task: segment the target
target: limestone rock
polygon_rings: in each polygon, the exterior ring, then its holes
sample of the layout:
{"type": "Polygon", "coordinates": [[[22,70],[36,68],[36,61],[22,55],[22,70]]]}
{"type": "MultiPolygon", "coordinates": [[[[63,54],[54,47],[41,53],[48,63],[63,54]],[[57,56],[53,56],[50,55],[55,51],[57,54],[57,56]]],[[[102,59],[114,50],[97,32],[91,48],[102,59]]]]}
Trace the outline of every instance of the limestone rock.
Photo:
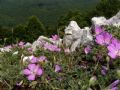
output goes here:
{"type": "Polygon", "coordinates": [[[107,20],[108,23],[114,26],[115,26],[119,27],[120,25],[120,10],[116,15],[111,18],[107,20]]]}
{"type": "Polygon", "coordinates": [[[90,32],[90,28],[88,27],[84,27],[86,28],[81,29],[75,21],[71,21],[69,25],[67,25],[69,26],[65,28],[65,35],[63,39],[63,44],[67,47],[69,47],[71,52],[75,51],[77,47],[81,46],[79,45],[82,44],[84,45],[87,44],[92,41],[93,41],[93,37],[90,32]]]}
{"type": "Polygon", "coordinates": [[[107,25],[107,21],[105,17],[93,17],[91,20],[93,25],[96,26],[107,25]]]}
{"type": "Polygon", "coordinates": [[[46,41],[44,40],[48,40],[48,41],[50,40],[46,37],[42,36],[40,36],[37,40],[33,42],[32,47],[33,51],[36,51],[37,47],[40,48],[41,48],[46,41]]]}
{"type": "Polygon", "coordinates": [[[55,41],[51,39],[53,38],[48,38],[44,36],[40,36],[37,40],[33,42],[32,47],[33,51],[36,51],[37,47],[39,48],[43,47],[45,43],[51,43],[57,45],[63,44],[62,43],[62,39],[57,40],[55,41]]]}
{"type": "Polygon", "coordinates": [[[32,44],[28,42],[23,46],[27,47],[31,47],[32,45],[32,44]]]}
{"type": "Polygon", "coordinates": [[[120,10],[117,14],[109,19],[107,19],[104,17],[94,17],[91,19],[93,26],[97,26],[96,25],[98,26],[105,25],[112,25],[118,27],[120,26],[120,10]]]}

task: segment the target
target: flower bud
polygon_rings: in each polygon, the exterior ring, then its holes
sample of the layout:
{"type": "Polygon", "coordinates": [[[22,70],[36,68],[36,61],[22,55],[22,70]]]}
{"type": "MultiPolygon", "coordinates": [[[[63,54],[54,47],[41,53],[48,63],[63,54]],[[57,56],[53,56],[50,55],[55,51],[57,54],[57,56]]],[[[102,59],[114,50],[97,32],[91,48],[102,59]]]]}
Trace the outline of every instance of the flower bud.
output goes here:
{"type": "Polygon", "coordinates": [[[117,74],[120,79],[120,70],[117,70],[117,74]]]}
{"type": "Polygon", "coordinates": [[[97,82],[97,78],[98,77],[94,76],[90,78],[89,83],[90,86],[94,86],[97,82]]]}
{"type": "Polygon", "coordinates": [[[110,57],[107,56],[106,59],[108,63],[110,61],[110,57]]]}

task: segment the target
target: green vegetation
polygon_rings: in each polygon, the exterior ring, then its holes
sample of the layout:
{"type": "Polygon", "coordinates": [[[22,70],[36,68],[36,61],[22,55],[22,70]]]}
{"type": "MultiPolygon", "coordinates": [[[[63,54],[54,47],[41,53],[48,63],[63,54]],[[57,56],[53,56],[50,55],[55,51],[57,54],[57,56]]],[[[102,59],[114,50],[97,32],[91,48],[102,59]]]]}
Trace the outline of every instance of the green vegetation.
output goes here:
{"type": "MultiPolygon", "coordinates": [[[[118,88],[120,90],[120,52],[119,54],[120,49],[119,45],[120,45],[119,41],[112,42],[107,45],[103,46],[96,43],[90,47],[90,51],[86,53],[85,50],[86,47],[82,46],[78,47],[77,52],[72,53],[64,50],[68,50],[63,46],[57,47],[58,51],[54,52],[47,49],[46,50],[47,46],[43,45],[45,47],[38,48],[34,53],[31,47],[24,47],[25,42],[32,42],[37,39],[41,35],[49,36],[58,33],[62,36],[64,28],[68,24],[70,20],[76,20],[80,27],[88,26],[91,25],[91,17],[104,15],[107,19],[117,13],[120,9],[120,0],[101,0],[101,2],[97,4],[98,0],[40,0],[0,0],[0,47],[6,47],[10,48],[10,51],[1,50],[0,55],[0,90],[86,90],[90,89],[95,90],[109,90],[114,88],[118,88]],[[39,70],[35,68],[31,70],[30,75],[35,74],[35,80],[30,80],[27,76],[23,71],[32,63],[35,65],[39,65],[42,71],[42,75],[37,75],[39,70]],[[45,60],[40,60],[40,56],[46,56],[45,60]],[[107,49],[111,44],[115,44],[111,49],[107,49]],[[56,65],[58,65],[58,71],[56,71],[56,65]],[[112,55],[117,57],[113,59],[112,55]],[[37,60],[36,62],[32,62],[32,60],[37,60]],[[26,19],[30,16],[29,20],[26,19]],[[30,59],[31,58],[29,56],[35,57],[30,59]],[[7,46],[9,44],[12,46],[7,46]],[[29,58],[25,59],[27,56],[29,58]],[[17,42],[21,41],[21,43],[17,42]],[[111,53],[113,54],[108,54],[111,53]],[[114,81],[114,86],[113,84],[114,81]]],[[[110,26],[103,28],[113,36],[113,40],[120,39],[120,28],[110,26]]],[[[110,40],[105,40],[103,39],[103,43],[106,41],[108,42],[110,40]]],[[[102,41],[100,37],[100,41],[102,41]]],[[[49,44],[52,45],[54,44],[49,44]]],[[[55,48],[56,50],[56,45],[55,48]]]]}
{"type": "Polygon", "coordinates": [[[76,9],[81,11],[84,12],[89,9],[89,10],[93,8],[97,4],[98,0],[19,0],[21,1],[15,0],[0,0],[0,25],[7,26],[13,26],[21,23],[25,23],[28,19],[28,17],[35,15],[36,16],[46,25],[54,25],[52,24],[56,25],[57,21],[57,20],[60,16],[65,14],[66,13],[70,10],[76,10],[76,9]]]}
{"type": "MultiPolygon", "coordinates": [[[[110,58],[108,55],[107,47],[96,44],[94,44],[91,48],[90,52],[87,54],[85,54],[84,49],[86,47],[80,47],[77,51],[77,52],[72,53],[63,51],[66,48],[58,47],[62,49],[60,50],[62,51],[54,52],[47,50],[43,48],[45,47],[39,48],[35,52],[27,51],[29,50],[27,49],[31,47],[27,47],[22,46],[22,48],[19,44],[15,46],[13,45],[10,52],[0,52],[0,89],[3,90],[87,90],[90,88],[93,90],[109,90],[115,87],[117,88],[118,86],[118,90],[120,89],[120,82],[110,86],[109,85],[115,81],[120,79],[120,59],[119,57],[115,59],[110,58]],[[27,66],[31,64],[32,58],[30,59],[25,59],[25,57],[33,55],[38,58],[38,61],[41,56],[45,56],[47,58],[47,62],[43,60],[44,61],[39,61],[34,64],[38,65],[39,64],[43,71],[42,75],[38,76],[36,74],[36,77],[34,81],[30,80],[28,80],[27,75],[24,75],[23,70],[27,68],[27,66]],[[55,66],[56,64],[60,66],[60,71],[59,68],[57,73],[55,70],[55,66]],[[106,71],[102,72],[103,68],[103,66],[105,70],[106,71]],[[19,52],[16,55],[15,52],[19,52]]],[[[118,31],[119,33],[120,28],[112,27],[107,27],[106,31],[113,32],[111,31],[115,30],[112,34],[115,38],[119,38],[118,31]]]]}
{"type": "Polygon", "coordinates": [[[63,31],[66,25],[67,26],[69,22],[69,21],[73,20],[77,21],[78,24],[81,28],[86,26],[90,26],[91,24],[91,18],[95,16],[104,16],[107,18],[109,18],[116,14],[120,9],[120,1],[118,0],[101,0],[98,4],[97,2],[99,1],[95,0],[90,1],[88,0],[79,0],[73,1],[75,0],[69,0],[69,2],[65,0],[58,1],[54,0],[49,1],[47,0],[42,0],[38,1],[38,0],[33,1],[33,0],[28,1],[22,0],[18,3],[18,1],[14,0],[1,0],[0,3],[1,4],[0,9],[3,9],[1,10],[0,11],[0,24],[1,22],[0,31],[0,43],[4,43],[8,44],[15,43],[22,40],[23,41],[32,42],[38,38],[41,35],[49,36],[53,34],[59,33],[61,37],[62,36],[64,35],[63,31]],[[10,20],[9,17],[8,19],[6,15],[10,16],[10,20]],[[87,7],[83,7],[85,3],[87,7]],[[30,15],[30,17],[27,21],[27,19],[30,15]],[[50,21],[52,23],[47,23],[50,21]],[[17,23],[22,23],[20,24],[17,23]]]}

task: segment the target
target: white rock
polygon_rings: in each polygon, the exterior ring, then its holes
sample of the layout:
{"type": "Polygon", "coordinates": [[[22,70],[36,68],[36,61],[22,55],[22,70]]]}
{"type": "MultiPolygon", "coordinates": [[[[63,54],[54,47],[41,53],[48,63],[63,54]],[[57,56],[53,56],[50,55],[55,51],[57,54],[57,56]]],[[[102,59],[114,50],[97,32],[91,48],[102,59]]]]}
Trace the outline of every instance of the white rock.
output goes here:
{"type": "Polygon", "coordinates": [[[63,39],[63,44],[67,47],[69,47],[71,52],[75,51],[78,46],[79,48],[80,44],[84,44],[82,45],[87,44],[92,41],[93,41],[93,37],[90,32],[90,28],[88,27],[84,27],[86,28],[81,29],[75,21],[71,21],[69,25],[67,25],[69,26],[65,28],[65,35],[63,39]]]}
{"type": "Polygon", "coordinates": [[[23,46],[26,47],[31,47],[32,45],[32,44],[28,42],[23,46]]]}
{"type": "Polygon", "coordinates": [[[117,14],[109,19],[106,19],[106,18],[102,16],[103,17],[94,17],[91,19],[93,26],[97,26],[95,25],[99,26],[104,25],[112,25],[118,27],[120,26],[120,10],[117,14]]]}
{"type": "Polygon", "coordinates": [[[107,25],[106,21],[107,21],[105,17],[94,17],[90,20],[92,20],[92,24],[95,26],[99,25],[99,26],[103,25],[107,25]]]}
{"type": "Polygon", "coordinates": [[[36,51],[37,47],[41,48],[43,45],[43,43],[45,43],[44,39],[45,37],[44,36],[40,36],[37,40],[33,42],[32,47],[33,51],[36,51]]]}
{"type": "Polygon", "coordinates": [[[32,47],[33,51],[36,51],[38,46],[38,48],[39,48],[43,47],[45,43],[51,43],[57,45],[61,45],[62,43],[62,39],[57,40],[55,41],[51,39],[53,38],[48,38],[44,36],[40,36],[34,43],[33,41],[32,47]]]}

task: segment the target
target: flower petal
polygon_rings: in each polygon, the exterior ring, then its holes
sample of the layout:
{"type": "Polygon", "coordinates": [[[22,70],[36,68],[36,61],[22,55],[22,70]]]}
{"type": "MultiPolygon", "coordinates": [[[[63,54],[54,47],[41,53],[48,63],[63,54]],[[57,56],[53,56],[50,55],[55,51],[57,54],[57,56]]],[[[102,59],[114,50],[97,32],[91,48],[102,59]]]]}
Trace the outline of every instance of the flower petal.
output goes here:
{"type": "Polygon", "coordinates": [[[26,69],[24,69],[23,72],[23,74],[28,75],[32,74],[31,73],[30,70],[26,69]]]}
{"type": "Polygon", "coordinates": [[[117,56],[115,53],[109,52],[108,54],[111,58],[115,59],[117,56]]]}
{"type": "Polygon", "coordinates": [[[117,49],[116,48],[113,44],[111,44],[106,48],[111,52],[116,52],[117,49]]]}
{"type": "Polygon", "coordinates": [[[31,80],[35,80],[35,76],[36,75],[32,74],[27,77],[29,79],[27,80],[33,81],[31,80]]]}
{"type": "Polygon", "coordinates": [[[62,68],[58,65],[55,65],[55,72],[59,72],[61,69],[62,68]]]}
{"type": "Polygon", "coordinates": [[[40,68],[39,68],[36,74],[41,76],[43,74],[43,70],[40,68]]]}
{"type": "Polygon", "coordinates": [[[112,88],[108,90],[118,90],[118,87],[114,87],[112,88]]]}
{"type": "Polygon", "coordinates": [[[31,71],[33,71],[36,67],[36,65],[34,64],[29,64],[28,67],[30,70],[31,71]]]}
{"type": "Polygon", "coordinates": [[[120,84],[120,80],[116,80],[108,86],[110,87],[108,88],[112,88],[118,86],[120,84]]]}

